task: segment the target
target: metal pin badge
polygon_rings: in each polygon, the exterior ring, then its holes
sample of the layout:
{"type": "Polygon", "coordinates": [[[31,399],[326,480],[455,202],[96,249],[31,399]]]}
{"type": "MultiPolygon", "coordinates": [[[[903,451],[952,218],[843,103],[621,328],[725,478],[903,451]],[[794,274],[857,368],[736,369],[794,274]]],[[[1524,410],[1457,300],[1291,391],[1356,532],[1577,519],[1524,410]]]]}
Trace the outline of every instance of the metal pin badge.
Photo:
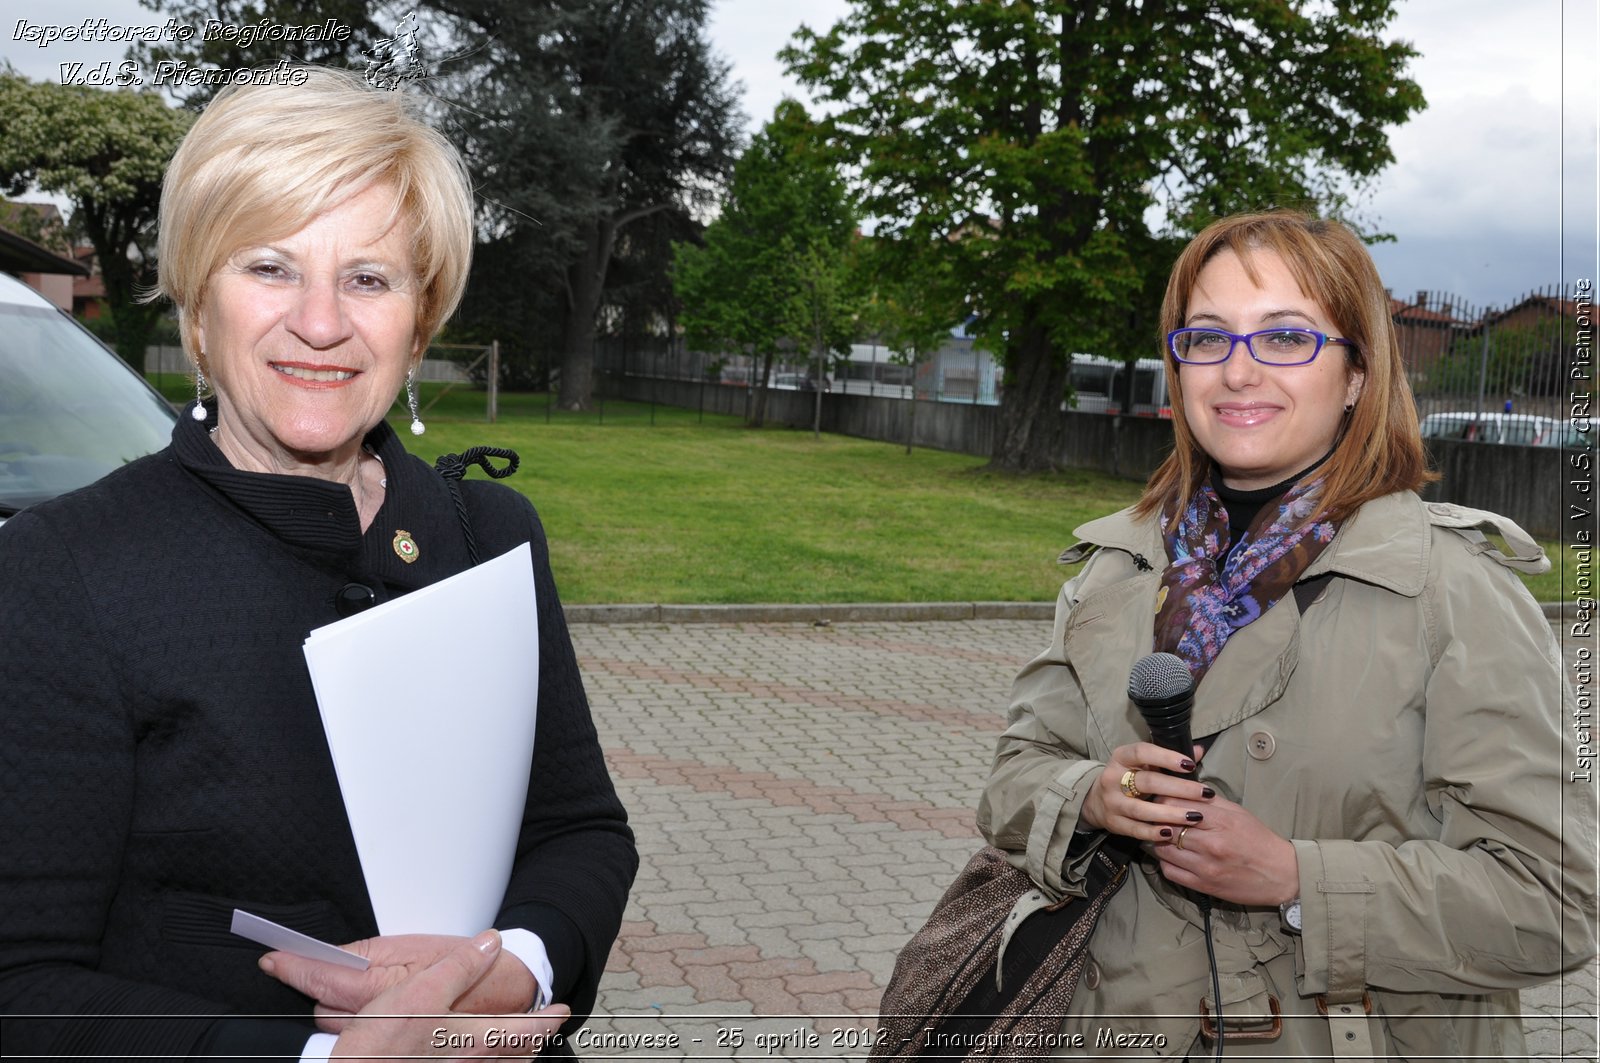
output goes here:
{"type": "Polygon", "coordinates": [[[392,543],[393,551],[407,564],[415,562],[418,558],[419,554],[418,546],[408,531],[402,530],[397,530],[392,543]]]}

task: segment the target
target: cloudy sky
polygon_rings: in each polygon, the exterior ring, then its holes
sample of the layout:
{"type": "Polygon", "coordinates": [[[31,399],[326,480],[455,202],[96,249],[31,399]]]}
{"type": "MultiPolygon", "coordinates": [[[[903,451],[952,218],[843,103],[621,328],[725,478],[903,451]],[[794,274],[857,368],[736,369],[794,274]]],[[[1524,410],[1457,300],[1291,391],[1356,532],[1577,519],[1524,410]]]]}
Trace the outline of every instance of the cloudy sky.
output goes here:
{"type": "MultiPolygon", "coordinates": [[[[1372,248],[1380,270],[1398,297],[1410,298],[1419,290],[1448,291],[1476,305],[1507,302],[1536,287],[1596,275],[1596,106],[1600,83],[1593,58],[1600,53],[1594,0],[1401,0],[1389,36],[1406,39],[1421,53],[1411,72],[1428,101],[1428,109],[1391,134],[1396,161],[1379,180],[1367,213],[1397,241],[1372,248]]],[[[794,29],[766,0],[725,0],[717,5],[711,34],[745,84],[745,107],[758,125],[785,94],[807,98],[774,57],[794,29]]],[[[818,30],[828,27],[850,6],[843,0],[808,0],[803,21],[818,30]]]]}
{"type": "MultiPolygon", "coordinates": [[[[1597,202],[1600,186],[1596,155],[1600,75],[1593,62],[1600,49],[1595,0],[1402,0],[1390,35],[1410,41],[1420,53],[1411,74],[1422,86],[1429,108],[1391,135],[1397,161],[1379,180],[1367,213],[1397,240],[1373,248],[1381,271],[1396,294],[1407,298],[1419,290],[1446,291],[1477,305],[1508,303],[1530,289],[1597,274],[1597,202]]],[[[775,55],[802,20],[822,30],[847,9],[846,0],[811,0],[800,6],[767,0],[718,0],[709,33],[745,90],[745,108],[754,129],[785,94],[806,97],[785,74],[775,55]]],[[[43,24],[39,4],[0,0],[0,55],[29,77],[58,79],[60,62],[120,59],[125,46],[53,44],[45,49],[17,39],[18,19],[43,24]]],[[[56,7],[74,20],[102,16],[115,25],[147,25],[161,21],[132,0],[84,0],[56,7]]]]}

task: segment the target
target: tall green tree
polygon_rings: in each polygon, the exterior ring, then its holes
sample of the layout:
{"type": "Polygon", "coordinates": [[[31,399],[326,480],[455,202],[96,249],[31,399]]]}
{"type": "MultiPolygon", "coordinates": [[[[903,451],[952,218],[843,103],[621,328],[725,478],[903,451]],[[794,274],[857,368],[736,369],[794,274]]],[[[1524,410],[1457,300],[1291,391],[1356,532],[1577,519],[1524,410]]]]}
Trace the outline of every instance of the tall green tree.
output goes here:
{"type": "Polygon", "coordinates": [[[848,352],[856,316],[848,259],[855,221],[833,158],[819,149],[814,124],[799,103],[785,99],[739,159],[719,217],[707,227],[703,245],[677,245],[673,284],[682,308],[680,319],[692,345],[715,351],[735,351],[750,356],[757,366],[752,424],[764,422],[767,383],[780,352],[810,352],[813,359],[824,359],[828,350],[848,352]]]}
{"type": "Polygon", "coordinates": [[[863,258],[868,274],[868,297],[862,323],[890,349],[893,361],[911,368],[912,400],[907,407],[906,453],[912,453],[915,435],[915,384],[918,367],[947,341],[953,328],[966,317],[965,294],[956,285],[949,257],[938,253],[938,249],[910,246],[907,239],[881,236],[869,241],[863,258]]]}
{"type": "Polygon", "coordinates": [[[1577,319],[1553,306],[1544,321],[1510,326],[1482,324],[1473,329],[1459,331],[1444,354],[1429,369],[1423,384],[1433,394],[1459,397],[1464,408],[1473,408],[1480,389],[1486,394],[1491,410],[1499,410],[1506,398],[1563,396],[1572,385],[1567,361],[1577,342],[1577,319]]]}
{"type": "Polygon", "coordinates": [[[907,0],[857,0],[847,15],[825,33],[802,28],[783,56],[792,72],[821,97],[835,144],[858,160],[861,206],[882,232],[945,260],[976,311],[979,340],[998,354],[1005,371],[994,463],[1013,470],[1048,467],[1060,452],[1071,350],[1089,350],[1127,358],[1155,349],[1153,279],[1169,268],[1178,240],[1211,218],[1242,209],[1294,205],[1347,214],[1366,182],[1393,159],[1386,131],[1424,106],[1419,87],[1404,75],[1413,49],[1383,36],[1396,6],[1388,0],[1063,0],[938,4],[907,0]]]}
{"type": "Polygon", "coordinates": [[[793,306],[792,326],[796,334],[805,338],[813,373],[813,435],[819,438],[824,388],[830,363],[848,357],[857,329],[860,300],[853,282],[856,278],[848,247],[823,239],[799,250],[794,263],[798,291],[793,306]]]}
{"type": "Polygon", "coordinates": [[[66,218],[53,210],[48,212],[35,209],[35,204],[8,201],[5,196],[0,195],[0,224],[10,231],[62,256],[71,257],[74,249],[74,235],[66,218]]]}
{"type": "Polygon", "coordinates": [[[618,250],[656,248],[656,255],[634,258],[628,282],[636,292],[652,289],[639,273],[647,264],[659,278],[667,269],[664,234],[679,235],[693,214],[710,206],[736,155],[739,118],[727,64],[713,53],[705,35],[709,0],[536,0],[514,5],[495,0],[430,0],[426,7],[448,18],[448,38],[464,57],[438,90],[450,105],[447,113],[471,159],[491,237],[526,232],[522,274],[527,285],[559,292],[560,405],[584,408],[591,402],[596,321],[607,300],[618,250]]]}
{"type": "Polygon", "coordinates": [[[171,108],[154,92],[92,88],[31,81],[8,69],[0,72],[0,191],[12,196],[31,188],[66,197],[72,204],[72,226],[92,243],[106,288],[108,309],[116,330],[118,352],[133,368],[143,371],[146,342],[165,309],[139,299],[154,284],[154,238],[161,186],[166,167],[193,116],[171,108]]]}

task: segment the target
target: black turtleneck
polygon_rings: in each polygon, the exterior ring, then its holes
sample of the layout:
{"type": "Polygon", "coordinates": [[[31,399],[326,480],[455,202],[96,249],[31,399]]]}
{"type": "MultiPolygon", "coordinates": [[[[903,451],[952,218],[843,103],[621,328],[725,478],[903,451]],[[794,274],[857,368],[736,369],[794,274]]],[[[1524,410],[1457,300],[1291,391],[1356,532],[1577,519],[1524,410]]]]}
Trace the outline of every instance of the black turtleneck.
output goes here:
{"type": "Polygon", "coordinates": [[[1229,537],[1229,555],[1234,551],[1262,509],[1279,498],[1298,482],[1325,463],[1331,455],[1331,451],[1310,466],[1269,487],[1250,490],[1229,487],[1224,483],[1221,470],[1214,465],[1211,474],[1211,485],[1224,507],[1228,519],[1229,537]]]}

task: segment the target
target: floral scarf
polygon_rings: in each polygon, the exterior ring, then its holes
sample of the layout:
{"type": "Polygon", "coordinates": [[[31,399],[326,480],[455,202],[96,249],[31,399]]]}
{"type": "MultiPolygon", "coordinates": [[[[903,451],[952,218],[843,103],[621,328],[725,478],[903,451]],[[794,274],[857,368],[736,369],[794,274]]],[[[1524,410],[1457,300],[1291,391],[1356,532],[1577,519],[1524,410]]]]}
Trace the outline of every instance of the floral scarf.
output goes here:
{"type": "Polygon", "coordinates": [[[1227,514],[1213,488],[1206,483],[1193,495],[1179,520],[1173,504],[1162,513],[1161,524],[1169,563],[1162,576],[1155,623],[1155,650],[1178,654],[1189,666],[1197,684],[1210,667],[1232,633],[1255,620],[1291,590],[1293,584],[1333,538],[1339,523],[1326,520],[1311,521],[1323,482],[1321,478],[1294,487],[1274,503],[1264,505],[1231,555],[1227,514]]]}

